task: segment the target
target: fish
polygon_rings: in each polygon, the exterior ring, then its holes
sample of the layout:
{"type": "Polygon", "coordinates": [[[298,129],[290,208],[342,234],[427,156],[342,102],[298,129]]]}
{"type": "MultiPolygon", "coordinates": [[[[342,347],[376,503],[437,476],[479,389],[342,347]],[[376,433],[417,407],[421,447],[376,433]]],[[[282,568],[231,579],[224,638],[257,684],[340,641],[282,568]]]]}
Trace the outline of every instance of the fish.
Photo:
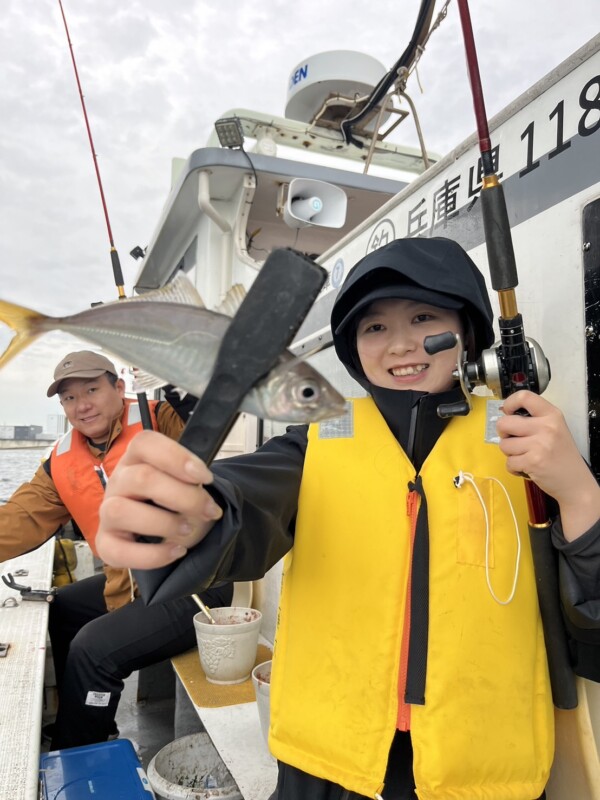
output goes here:
{"type": "MultiPolygon", "coordinates": [[[[134,364],[137,369],[136,384],[147,391],[169,383],[197,397],[202,396],[213,371],[221,341],[230,323],[232,314],[245,294],[242,286],[233,286],[222,307],[229,313],[208,309],[187,277],[181,271],[175,279],[164,287],[136,296],[101,305],[64,317],[52,317],[7,301],[0,300],[0,321],[16,332],[0,358],[0,368],[42,334],[58,329],[101,347],[125,363],[134,364]]],[[[303,359],[286,350],[271,371],[259,381],[244,399],[240,410],[270,420],[300,424],[341,416],[345,411],[345,399],[318,371],[303,359]]]]}

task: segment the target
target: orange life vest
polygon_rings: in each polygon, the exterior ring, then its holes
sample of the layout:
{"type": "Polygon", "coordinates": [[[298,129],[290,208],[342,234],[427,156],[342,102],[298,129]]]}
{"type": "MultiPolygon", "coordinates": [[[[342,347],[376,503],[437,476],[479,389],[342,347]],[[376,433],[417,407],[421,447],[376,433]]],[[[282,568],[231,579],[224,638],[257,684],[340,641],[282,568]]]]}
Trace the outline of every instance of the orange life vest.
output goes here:
{"type": "MultiPolygon", "coordinates": [[[[73,428],[57,442],[51,455],[51,475],[60,497],[94,553],[96,555],[95,542],[99,518],[99,508],[104,495],[104,482],[112,473],[133,437],[142,430],[141,416],[138,403],[127,398],[124,402],[124,410],[119,424],[121,429],[110,443],[107,451],[99,456],[94,456],[86,437],[73,428]]],[[[153,428],[157,430],[156,408],[158,401],[149,401],[153,428]]]]}

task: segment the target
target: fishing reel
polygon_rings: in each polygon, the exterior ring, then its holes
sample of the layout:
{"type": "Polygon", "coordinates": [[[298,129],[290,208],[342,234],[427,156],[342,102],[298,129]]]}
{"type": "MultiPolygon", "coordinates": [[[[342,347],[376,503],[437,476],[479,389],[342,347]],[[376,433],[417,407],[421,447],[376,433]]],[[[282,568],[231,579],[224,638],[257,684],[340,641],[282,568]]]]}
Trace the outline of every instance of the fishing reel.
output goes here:
{"type": "Polygon", "coordinates": [[[503,330],[503,320],[500,320],[501,340],[482,352],[478,360],[472,363],[467,360],[462,338],[459,334],[448,332],[426,337],[424,341],[424,349],[430,355],[453,348],[457,348],[457,361],[453,376],[458,380],[465,399],[454,403],[441,404],[436,411],[441,418],[467,415],[472,408],[471,394],[476,386],[486,386],[496,398],[504,398],[521,389],[527,389],[541,395],[548,386],[551,375],[550,366],[540,346],[535,340],[522,335],[522,330],[516,330],[514,325],[503,330]]]}

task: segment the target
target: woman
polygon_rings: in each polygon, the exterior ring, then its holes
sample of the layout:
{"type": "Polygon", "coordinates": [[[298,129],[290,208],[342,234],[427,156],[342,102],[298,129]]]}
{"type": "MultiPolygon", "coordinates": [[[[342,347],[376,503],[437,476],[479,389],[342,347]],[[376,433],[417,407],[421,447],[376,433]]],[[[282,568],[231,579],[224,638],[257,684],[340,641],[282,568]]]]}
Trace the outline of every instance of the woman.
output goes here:
{"type": "Polygon", "coordinates": [[[467,254],[453,241],[439,238],[398,240],[363,258],[348,275],[331,312],[334,347],[348,371],[367,390],[367,397],[352,401],[345,421],[289,429],[253,454],[215,463],[211,470],[176,445],[151,434],[137,438],[110,481],[97,545],[106,561],[147,569],[177,562],[160,590],[168,596],[223,581],[257,579],[287,551],[272,678],[270,748],[280,764],[276,800],[368,798],[438,800],[533,800],[543,795],[553,756],[553,713],[531,555],[525,534],[527,515],[521,471],[557,501],[560,512],[551,532],[578,583],[579,595],[593,602],[600,556],[600,488],[579,454],[560,412],[540,396],[522,391],[504,400],[504,416],[496,424],[501,446],[485,440],[491,414],[487,399],[474,397],[469,415],[442,420],[437,406],[462,399],[454,376],[455,350],[428,355],[424,337],[449,331],[463,339],[472,358],[493,342],[492,314],[483,278],[467,254]],[[136,533],[165,536],[164,544],[152,547],[134,541],[136,533]],[[142,503],[150,498],[163,509],[142,503]],[[530,417],[514,414],[524,407],[530,417]]]}

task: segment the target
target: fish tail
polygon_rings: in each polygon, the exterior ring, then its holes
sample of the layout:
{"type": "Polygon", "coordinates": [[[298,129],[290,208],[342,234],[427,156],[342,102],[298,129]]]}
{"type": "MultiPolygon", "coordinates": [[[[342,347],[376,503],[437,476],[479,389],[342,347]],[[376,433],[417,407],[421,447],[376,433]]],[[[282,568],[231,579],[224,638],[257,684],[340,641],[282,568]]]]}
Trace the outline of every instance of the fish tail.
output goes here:
{"type": "Polygon", "coordinates": [[[15,331],[15,335],[4,352],[0,356],[0,367],[4,366],[11,359],[35,340],[44,330],[40,324],[49,318],[44,315],[22,306],[5,301],[0,301],[0,321],[15,331]]]}

